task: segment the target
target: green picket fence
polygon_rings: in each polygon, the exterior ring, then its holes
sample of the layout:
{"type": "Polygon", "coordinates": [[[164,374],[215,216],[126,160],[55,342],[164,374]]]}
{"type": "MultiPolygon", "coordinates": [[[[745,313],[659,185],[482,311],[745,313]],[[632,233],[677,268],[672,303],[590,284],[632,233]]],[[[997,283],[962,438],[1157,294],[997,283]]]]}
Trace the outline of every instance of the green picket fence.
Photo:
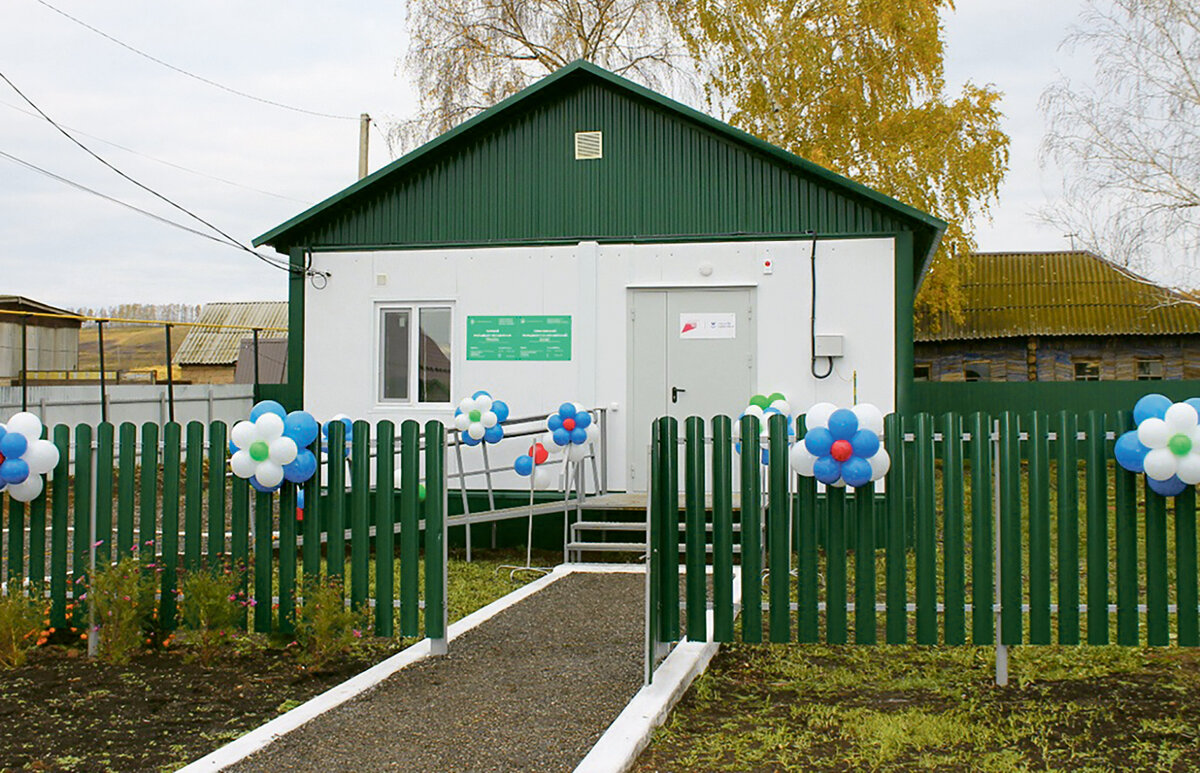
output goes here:
{"type": "MultiPolygon", "coordinates": [[[[1056,644],[1200,645],[1197,588],[1196,504],[1194,487],[1173,500],[1160,497],[1112,460],[1113,438],[1133,426],[1130,413],[1092,414],[914,415],[885,417],[885,443],[893,462],[882,487],[830,488],[819,493],[814,479],[794,475],[788,467],[786,425],[782,417],[770,418],[769,465],[763,467],[754,453],[737,456],[732,450],[730,418],[686,418],[682,434],[675,418],[658,419],[653,426],[649,504],[650,556],[648,577],[650,654],[685,634],[689,640],[798,642],[976,645],[1056,644]],[[734,577],[741,595],[740,625],[735,626],[734,577]]],[[[740,436],[758,437],[758,420],[744,417],[740,436]]]]}
{"type": "Polygon", "coordinates": [[[420,635],[420,569],[424,561],[424,633],[433,640],[446,636],[445,429],[440,422],[403,421],[398,436],[393,422],[355,422],[348,456],[343,423],[331,423],[327,459],[319,461],[318,473],[303,485],[306,505],[302,522],[295,517],[298,486],[287,482],[277,494],[254,492],[247,481],[228,474],[228,433],[225,423],[143,424],[55,426],[49,433],[61,456],[43,494],[26,505],[3,495],[0,506],[7,511],[3,574],[10,590],[23,585],[49,594],[51,626],[82,625],[87,613],[81,601],[68,615],[68,603],[86,587],[93,544],[97,567],[137,552],[160,571],[159,622],[167,631],[179,624],[176,596],[181,574],[229,565],[242,570],[247,594],[254,602],[248,625],[258,632],[292,631],[301,578],[349,576],[349,604],[370,609],[377,635],[420,635]],[[423,460],[426,489],[424,502],[419,496],[423,460]],[[396,464],[400,465],[401,490],[394,491],[396,464]],[[373,463],[376,485],[370,484],[373,463]]]}

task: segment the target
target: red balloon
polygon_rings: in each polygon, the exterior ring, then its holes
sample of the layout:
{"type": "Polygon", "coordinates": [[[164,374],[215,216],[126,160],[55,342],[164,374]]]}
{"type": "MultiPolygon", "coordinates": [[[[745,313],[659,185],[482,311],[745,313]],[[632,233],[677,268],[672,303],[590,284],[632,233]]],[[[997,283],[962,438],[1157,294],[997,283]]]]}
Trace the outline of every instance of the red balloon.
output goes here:
{"type": "Polygon", "coordinates": [[[843,439],[839,439],[832,444],[831,455],[837,462],[845,462],[852,456],[853,450],[851,443],[847,440],[843,439]]]}
{"type": "Polygon", "coordinates": [[[540,441],[529,448],[528,455],[533,457],[535,464],[538,465],[544,464],[548,459],[549,453],[540,441]]]}
{"type": "Polygon", "coordinates": [[[562,421],[563,428],[569,432],[576,428],[576,423],[574,418],[567,418],[562,421]]]}

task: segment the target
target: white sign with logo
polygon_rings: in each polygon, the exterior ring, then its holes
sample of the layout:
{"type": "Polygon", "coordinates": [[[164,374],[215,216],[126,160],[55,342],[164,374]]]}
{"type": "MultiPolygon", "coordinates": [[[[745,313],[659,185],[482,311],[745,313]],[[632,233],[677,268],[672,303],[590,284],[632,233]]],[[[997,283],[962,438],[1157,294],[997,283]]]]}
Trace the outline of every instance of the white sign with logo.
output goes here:
{"type": "Polygon", "coordinates": [[[736,313],[680,313],[679,318],[679,338],[684,339],[736,339],[736,313]]]}

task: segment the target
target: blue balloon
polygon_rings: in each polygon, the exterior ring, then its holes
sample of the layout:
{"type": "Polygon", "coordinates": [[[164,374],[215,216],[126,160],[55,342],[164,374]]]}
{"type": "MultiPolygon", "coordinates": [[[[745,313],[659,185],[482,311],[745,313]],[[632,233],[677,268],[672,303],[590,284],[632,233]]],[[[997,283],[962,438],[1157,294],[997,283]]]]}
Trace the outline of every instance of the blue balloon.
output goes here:
{"type": "Polygon", "coordinates": [[[1138,439],[1136,430],[1130,430],[1119,436],[1114,447],[1114,455],[1119,465],[1130,472],[1139,473],[1144,472],[1144,460],[1150,449],[1143,445],[1138,439]]]}
{"type": "Polygon", "coordinates": [[[254,422],[265,413],[274,413],[282,418],[286,418],[287,413],[283,406],[278,402],[273,400],[265,400],[254,405],[250,413],[250,421],[254,422]]]}
{"type": "Polygon", "coordinates": [[[494,400],[492,406],[492,411],[496,416],[498,421],[502,422],[508,419],[509,413],[509,407],[502,401],[498,400],[494,400]]]}
{"type": "Polygon", "coordinates": [[[482,439],[477,439],[473,438],[467,433],[464,432],[459,435],[461,441],[467,446],[471,447],[479,445],[482,441],[482,439]]]}
{"type": "Polygon", "coordinates": [[[479,390],[472,395],[472,399],[477,399],[482,396],[491,397],[490,393],[484,390],[479,390]]]}
{"type": "Polygon", "coordinates": [[[296,505],[297,509],[302,510],[305,508],[305,494],[303,489],[298,489],[296,497],[296,505]]]}
{"type": "Polygon", "coordinates": [[[239,450],[231,439],[228,443],[230,454],[235,453],[239,450]]]}
{"type": "Polygon", "coordinates": [[[761,453],[760,457],[762,465],[769,465],[770,454],[768,448],[761,449],[761,453]]]}
{"type": "Polygon", "coordinates": [[[283,466],[284,478],[293,483],[303,483],[313,476],[317,467],[317,462],[313,452],[301,447],[296,457],[291,463],[283,466]]]}
{"type": "Polygon", "coordinates": [[[1146,476],[1147,484],[1151,490],[1160,495],[1166,497],[1172,497],[1177,496],[1183,492],[1187,487],[1176,475],[1164,481],[1160,481],[1146,476]]]}
{"type": "Polygon", "coordinates": [[[587,430],[577,427],[570,432],[570,439],[573,444],[580,445],[584,444],[587,440],[587,430]]]}
{"type": "Polygon", "coordinates": [[[552,432],[556,431],[562,428],[562,417],[557,413],[556,413],[549,416],[547,422],[547,428],[552,432]]]}
{"type": "Polygon", "coordinates": [[[829,455],[819,457],[814,463],[813,470],[814,475],[819,481],[828,485],[837,482],[841,476],[842,465],[829,455]]]}
{"type": "Polygon", "coordinates": [[[26,451],[28,447],[28,441],[25,436],[17,432],[9,432],[0,438],[0,454],[7,458],[17,458],[22,456],[26,451]]]}
{"type": "Polygon", "coordinates": [[[587,412],[578,412],[575,417],[576,427],[586,429],[592,422],[592,416],[587,412]]]}
{"type": "Polygon", "coordinates": [[[835,440],[841,439],[850,440],[859,429],[857,416],[849,409],[841,408],[836,410],[831,414],[827,423],[828,429],[835,440]]]}
{"type": "Polygon", "coordinates": [[[1172,405],[1172,401],[1163,395],[1155,393],[1145,395],[1135,403],[1133,414],[1135,423],[1139,424],[1147,418],[1164,418],[1167,410],[1172,405]]]}
{"type": "Polygon", "coordinates": [[[841,474],[847,485],[853,487],[859,487],[868,483],[871,479],[872,472],[870,463],[863,457],[853,456],[841,465],[841,474]]]}
{"type": "Polygon", "coordinates": [[[577,412],[577,409],[574,404],[569,402],[567,403],[563,403],[559,408],[559,413],[562,418],[570,418],[575,416],[577,412]]]}
{"type": "Polygon", "coordinates": [[[878,450],[880,446],[880,442],[877,435],[869,430],[860,429],[854,434],[850,440],[854,456],[870,459],[878,450]]]}
{"type": "Polygon", "coordinates": [[[497,424],[492,427],[485,429],[484,439],[485,442],[494,444],[500,442],[504,436],[504,432],[503,427],[499,424],[497,424]]]}
{"type": "Polygon", "coordinates": [[[284,420],[284,435],[293,440],[299,448],[303,448],[312,444],[315,440],[319,432],[319,426],[314,417],[306,411],[294,411],[287,414],[284,420]]]}
{"type": "Polygon", "coordinates": [[[533,458],[526,454],[527,455],[518,456],[514,463],[514,469],[519,475],[528,476],[532,473],[534,465],[533,462],[533,458]]]}
{"type": "Polygon", "coordinates": [[[736,443],[735,441],[735,452],[739,454],[739,456],[742,452],[742,446],[741,441],[737,441],[736,443]]]}
{"type": "Polygon", "coordinates": [[[563,428],[560,427],[552,432],[552,438],[556,445],[561,446],[569,445],[571,441],[571,434],[563,428]]]}
{"type": "MultiPolygon", "coordinates": [[[[21,459],[15,458],[7,458],[0,466],[0,480],[7,484],[17,484],[21,483],[27,479],[29,475],[29,468],[27,462],[21,459]]],[[[18,433],[9,433],[6,437],[11,436],[18,433]]]]}
{"type": "Polygon", "coordinates": [[[264,486],[258,482],[257,478],[252,476],[249,480],[250,485],[257,491],[263,493],[272,493],[278,490],[279,487],[269,488],[264,486]]]}
{"type": "Polygon", "coordinates": [[[804,443],[809,453],[817,457],[828,456],[830,452],[834,439],[829,429],[817,427],[808,431],[804,439],[804,443]]]}

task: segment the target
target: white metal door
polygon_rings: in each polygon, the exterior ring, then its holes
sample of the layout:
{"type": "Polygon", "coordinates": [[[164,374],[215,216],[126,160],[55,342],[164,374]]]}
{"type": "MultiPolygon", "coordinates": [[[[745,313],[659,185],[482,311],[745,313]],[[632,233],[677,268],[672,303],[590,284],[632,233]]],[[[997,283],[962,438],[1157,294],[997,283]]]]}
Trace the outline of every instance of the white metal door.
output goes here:
{"type": "Polygon", "coordinates": [[[753,394],[755,367],[754,291],[750,288],[632,290],[630,302],[629,376],[630,412],[629,440],[629,490],[644,490],[647,484],[647,451],[650,439],[650,426],[654,419],[668,414],[681,420],[697,414],[707,421],[717,414],[738,415],[753,394]]]}

